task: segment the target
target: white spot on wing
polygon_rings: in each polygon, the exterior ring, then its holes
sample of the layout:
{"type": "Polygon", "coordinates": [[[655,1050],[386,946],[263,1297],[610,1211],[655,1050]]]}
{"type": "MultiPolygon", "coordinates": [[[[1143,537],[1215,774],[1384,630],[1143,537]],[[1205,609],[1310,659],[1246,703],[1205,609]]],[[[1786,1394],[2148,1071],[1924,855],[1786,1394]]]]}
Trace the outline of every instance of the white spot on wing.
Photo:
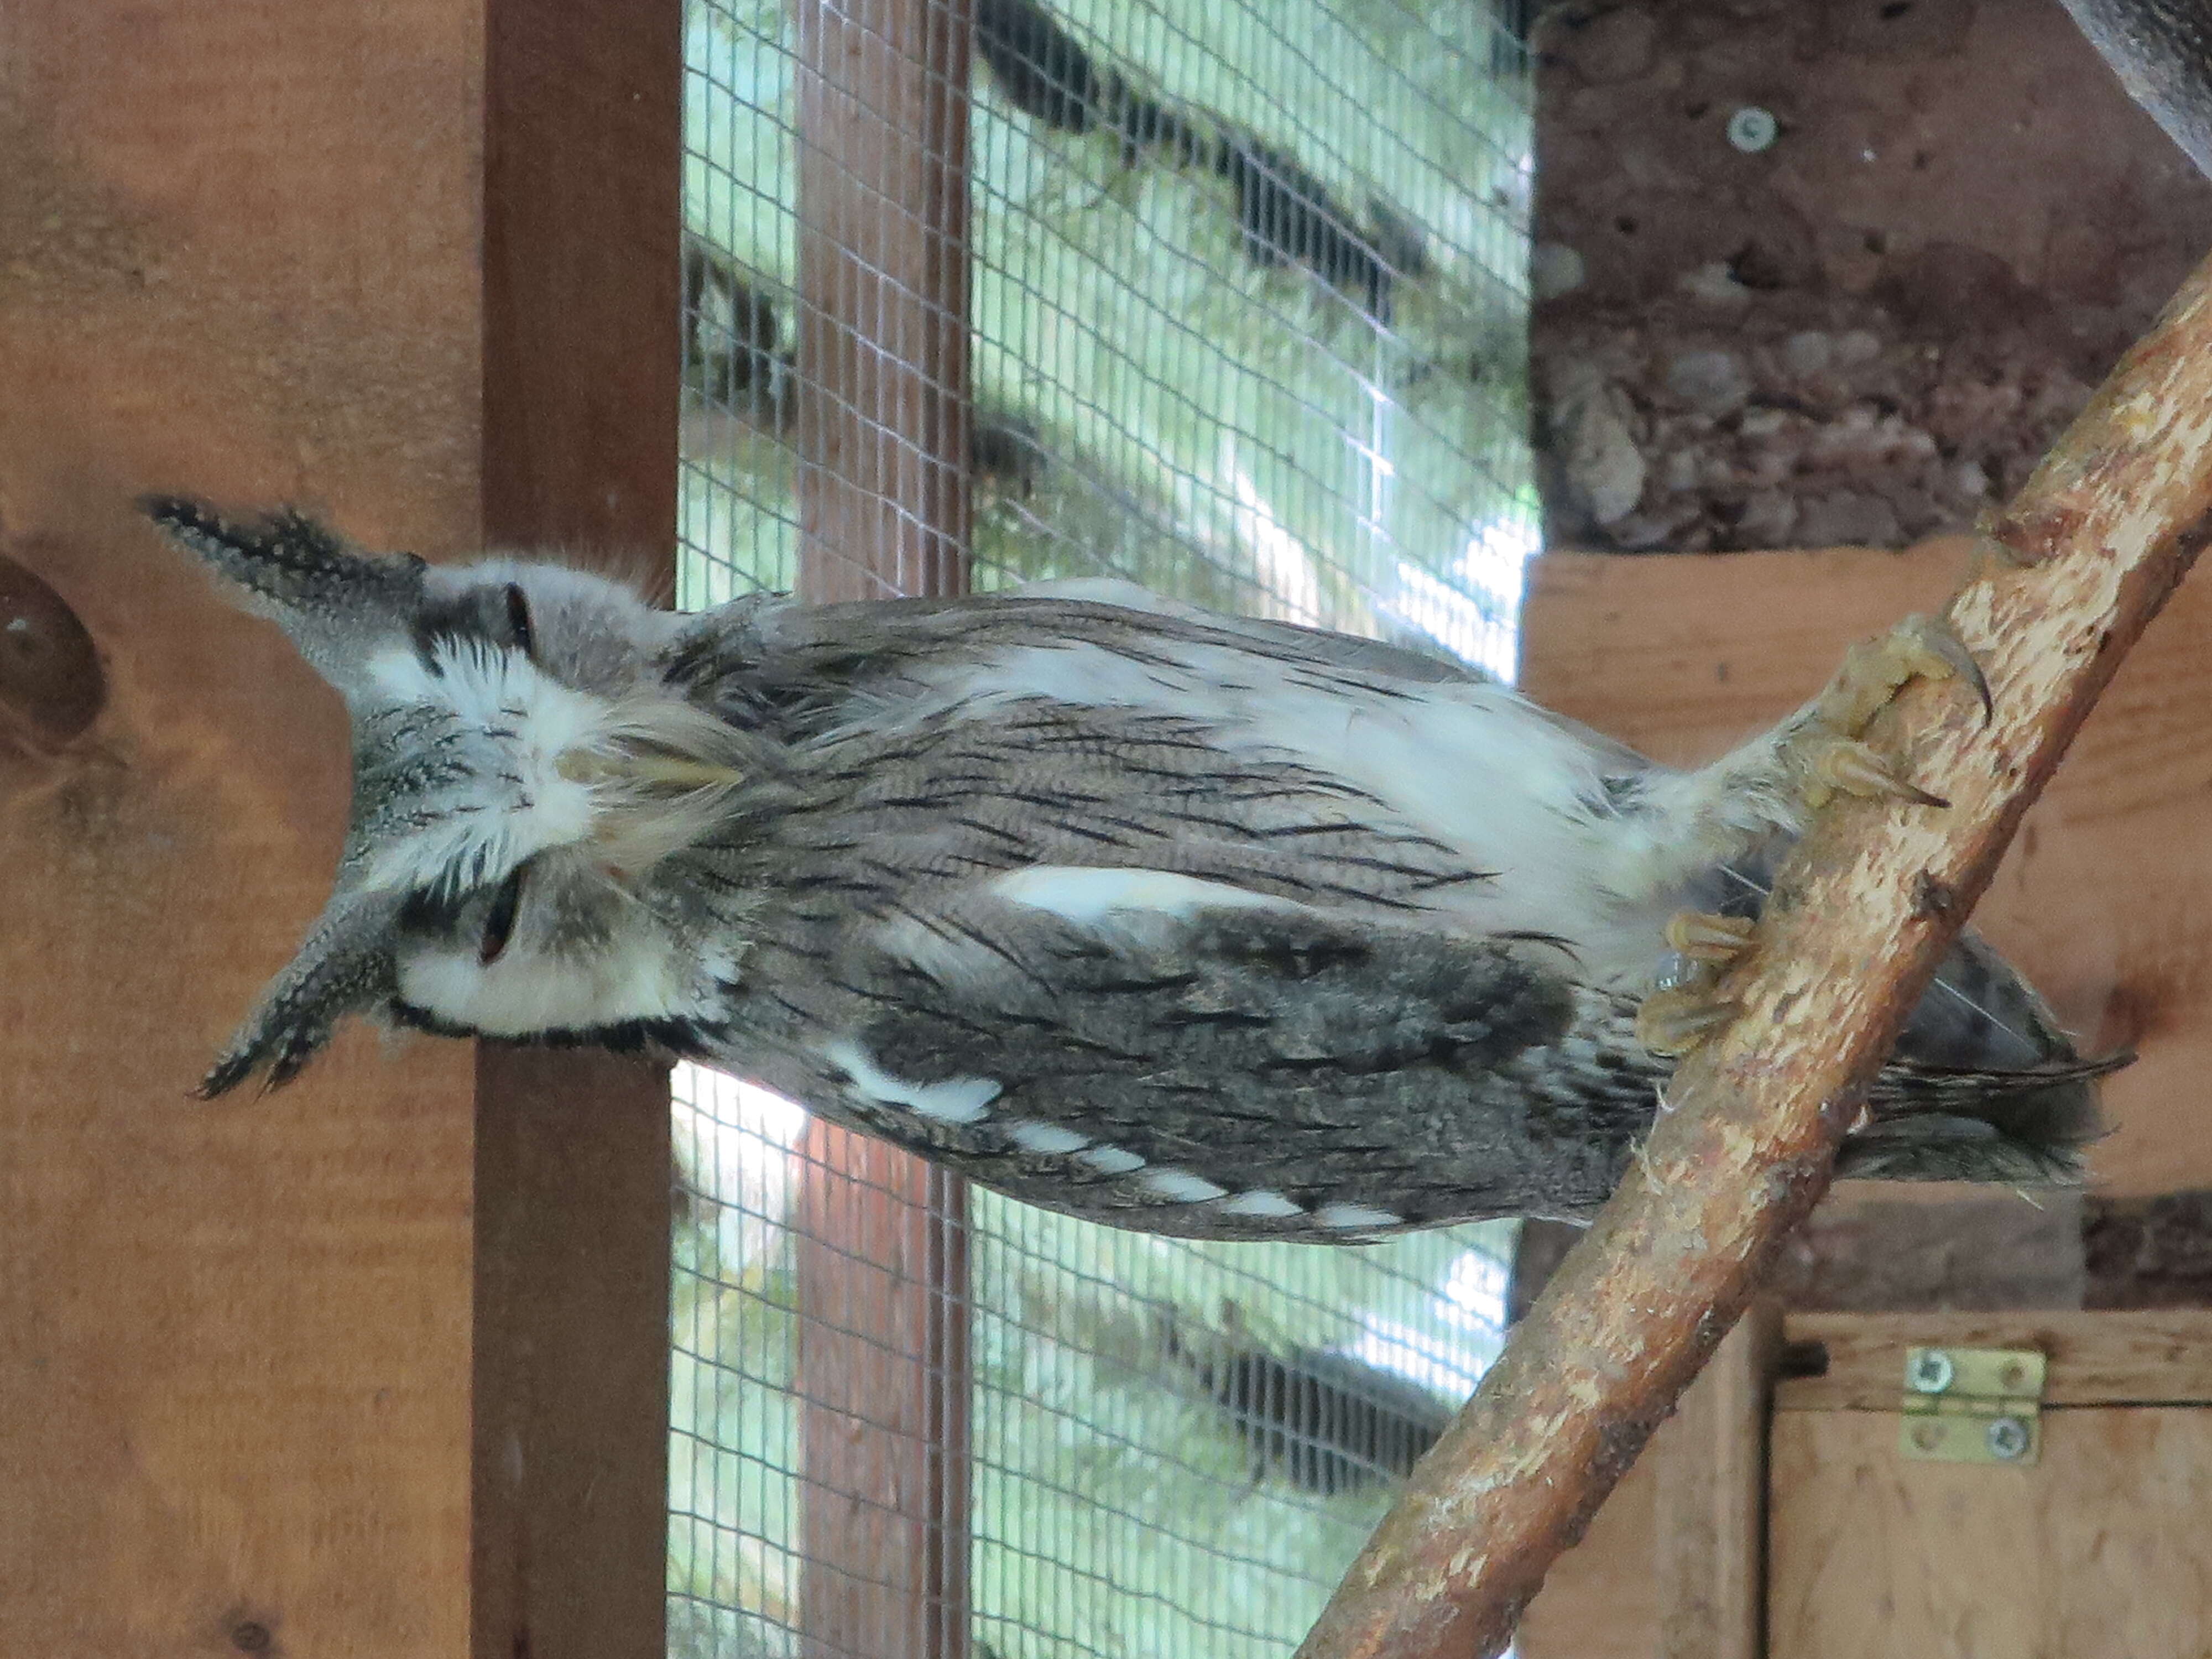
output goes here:
{"type": "Polygon", "coordinates": [[[1403,1225],[1403,1217],[1387,1211],[1347,1202],[1334,1202],[1323,1206],[1315,1212],[1315,1221],[1322,1227],[1340,1231],[1370,1231],[1403,1225]]]}
{"type": "Polygon", "coordinates": [[[1250,1189],[1236,1194],[1220,1205],[1218,1212],[1222,1214],[1261,1218],[1286,1218],[1304,1215],[1304,1206],[1280,1193],[1269,1189],[1250,1189]]]}
{"type": "Polygon", "coordinates": [[[1102,1146],[1088,1148],[1076,1154],[1077,1161],[1103,1175],[1118,1176],[1128,1174],[1145,1167],[1146,1161],[1143,1157],[1122,1148],[1102,1146]]]}
{"type": "Polygon", "coordinates": [[[1010,1125],[1008,1132],[1014,1144],[1023,1151],[1038,1154],[1067,1154],[1079,1152],[1090,1145],[1089,1137],[1060,1126],[1031,1121],[1021,1121],[1010,1125]]]}
{"type": "Polygon", "coordinates": [[[930,1084],[919,1084],[899,1079],[882,1070],[863,1048],[852,1039],[841,1039],[823,1048],[823,1058],[846,1073],[851,1088],[872,1103],[904,1107],[937,1121],[952,1125],[970,1124],[985,1116],[991,1103],[1003,1092],[1000,1084],[988,1079],[957,1078],[930,1084]]]}
{"type": "Polygon", "coordinates": [[[1095,925],[1110,915],[1135,912],[1156,914],[1180,919],[1206,909],[1280,908],[1285,902],[1221,883],[1156,870],[1040,866],[1008,873],[992,882],[992,888],[1002,899],[1030,908],[1043,910],[1079,925],[1095,925]]]}
{"type": "Polygon", "coordinates": [[[1141,1178],[1139,1185],[1152,1195],[1175,1202],[1193,1203],[1204,1202],[1223,1196],[1226,1189],[1190,1171],[1170,1168],[1151,1170],[1141,1178]]]}

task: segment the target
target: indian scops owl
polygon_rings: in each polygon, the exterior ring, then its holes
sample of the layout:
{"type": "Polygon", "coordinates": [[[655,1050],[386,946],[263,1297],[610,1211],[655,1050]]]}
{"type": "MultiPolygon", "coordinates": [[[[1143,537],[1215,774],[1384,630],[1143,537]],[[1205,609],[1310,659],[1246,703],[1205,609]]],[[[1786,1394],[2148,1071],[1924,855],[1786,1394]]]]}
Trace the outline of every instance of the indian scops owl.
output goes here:
{"type": "MultiPolygon", "coordinates": [[[[1607,1195],[1652,1119],[1668,1059],[1709,1015],[1696,963],[1738,950],[1763,894],[1759,868],[1825,788],[1902,789],[1816,705],[1698,772],[1665,769],[1449,661],[1352,637],[1201,612],[1118,584],[1074,584],[1008,597],[808,606],[763,595],[696,616],[662,612],[595,576],[534,562],[446,568],[360,552],[301,516],[234,521],[191,501],[155,499],[150,516],[281,626],[350,709],[356,778],[350,830],[328,908],[203,1085],[218,1095],[260,1069],[284,1082],[355,1012],[450,1034],[649,1045],[727,1068],[1026,1200],[1123,1226],[1212,1237],[1347,1239],[1490,1215],[1586,1215],[1607,1195]]],[[[2024,982],[1969,939],[1922,1003],[1844,1157],[1846,1173],[2032,1182],[2070,1178],[2096,1121],[2092,1078],[2024,982]]]]}

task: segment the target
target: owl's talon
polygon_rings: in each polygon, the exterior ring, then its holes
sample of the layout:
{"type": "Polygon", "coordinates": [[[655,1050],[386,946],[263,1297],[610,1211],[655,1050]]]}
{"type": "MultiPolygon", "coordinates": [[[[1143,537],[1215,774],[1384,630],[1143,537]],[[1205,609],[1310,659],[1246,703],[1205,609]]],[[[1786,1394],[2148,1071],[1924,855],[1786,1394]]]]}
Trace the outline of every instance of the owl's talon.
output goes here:
{"type": "Polygon", "coordinates": [[[1975,691],[1987,720],[1993,717],[1993,701],[1986,678],[1970,652],[1942,619],[1917,614],[1906,617],[1884,635],[1855,644],[1847,653],[1843,665],[1815,704],[1818,724],[1848,738],[1860,736],[1899,691],[1916,678],[1961,681],[1975,691]]]}
{"type": "Polygon", "coordinates": [[[1950,801],[1918,787],[1899,775],[1894,768],[1869,746],[1855,739],[1837,738],[1819,745],[1807,768],[1818,789],[1813,804],[1820,805],[1828,794],[1838,792],[1861,798],[1898,799],[1924,806],[1948,809],[1950,801]]]}
{"type": "Polygon", "coordinates": [[[1791,753],[1804,805],[1817,811],[1837,793],[1943,808],[1949,801],[1913,785],[1893,763],[1860,739],[1881,711],[1914,678],[1962,682],[1973,690],[1982,705],[1985,724],[1993,715],[1993,702],[1986,678],[1967,648],[1941,618],[1915,614],[1881,636],[1852,646],[1836,677],[1804,714],[1784,746],[1791,753]]]}
{"type": "Polygon", "coordinates": [[[1717,997],[1710,986],[1656,990],[1645,997],[1637,1013],[1635,1030],[1638,1040],[1653,1054],[1670,1058],[1684,1055],[1698,1047],[1741,1012],[1736,1001],[1717,997]]]}
{"type": "Polygon", "coordinates": [[[1905,619],[1890,636],[1899,660],[1922,678],[1936,680],[1952,678],[1961,680],[1974,691],[1982,708],[1984,726],[1994,719],[1993,696],[1985,676],[1972,654],[1942,618],[1917,614],[1905,619]]]}
{"type": "Polygon", "coordinates": [[[1674,915],[1666,926],[1664,936],[1670,948],[1694,962],[1725,964],[1734,963],[1749,948],[1756,925],[1754,920],[1686,910],[1674,915]]]}

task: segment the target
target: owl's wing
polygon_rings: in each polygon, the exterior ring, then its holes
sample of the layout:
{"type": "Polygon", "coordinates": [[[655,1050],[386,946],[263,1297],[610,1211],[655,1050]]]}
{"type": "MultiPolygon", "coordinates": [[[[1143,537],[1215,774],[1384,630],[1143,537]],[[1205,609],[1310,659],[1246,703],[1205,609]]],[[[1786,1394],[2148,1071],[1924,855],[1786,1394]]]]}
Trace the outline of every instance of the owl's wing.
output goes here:
{"type": "MultiPolygon", "coordinates": [[[[673,647],[672,673],[729,718],[802,737],[848,718],[854,701],[878,705],[935,697],[975,672],[1026,653],[1090,647],[1142,668],[1203,669],[1218,680],[1265,683],[1287,676],[1306,685],[1407,698],[1456,688],[1496,686],[1483,671],[1444,653],[1271,620],[1218,615],[1115,580],[1041,584],[1006,595],[801,605],[772,595],[750,596],[694,618],[673,647]]],[[[1514,698],[1522,717],[1578,740],[1607,769],[1639,772],[1653,764],[1609,738],[1514,698]]]]}
{"type": "Polygon", "coordinates": [[[1218,634],[1241,637],[1266,648],[1408,684],[1492,682],[1494,676],[1421,635],[1407,633],[1387,640],[1338,632],[1283,620],[1223,612],[1153,592],[1123,578],[1062,578],[1028,583],[1004,595],[999,602],[1083,602],[1170,618],[1218,634]]]}
{"type": "Polygon", "coordinates": [[[855,936],[829,977],[847,994],[809,1024],[826,1036],[799,1090],[813,1105],[950,1163],[1015,1197],[1150,1231],[1210,1237],[1355,1238],[1399,1227],[1492,1214],[1579,1212],[1608,1191],[1654,1104],[1654,1064],[1627,1040],[1628,1010],[1573,985],[1555,953],[1510,939],[1384,923],[1166,871],[1033,866],[951,890],[927,908],[906,908],[855,936]]]}

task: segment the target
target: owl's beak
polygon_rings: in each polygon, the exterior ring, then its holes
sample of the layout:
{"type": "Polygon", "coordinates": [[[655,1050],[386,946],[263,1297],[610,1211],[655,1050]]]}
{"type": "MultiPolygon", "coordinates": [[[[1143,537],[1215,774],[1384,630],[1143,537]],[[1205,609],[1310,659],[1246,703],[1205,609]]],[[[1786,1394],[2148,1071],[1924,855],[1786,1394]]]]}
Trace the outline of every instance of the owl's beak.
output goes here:
{"type": "Polygon", "coordinates": [[[590,787],[605,787],[651,793],[678,793],[702,789],[733,787],[743,782],[745,775],[735,767],[661,751],[635,753],[593,748],[569,748],[556,759],[556,770],[565,780],[590,787]]]}
{"type": "Polygon", "coordinates": [[[568,744],[553,760],[559,778],[589,793],[592,841],[600,855],[617,867],[641,870],[711,833],[735,795],[759,770],[744,734],[702,709],[671,697],[634,700],[611,708],[594,731],[568,744]]]}
{"type": "Polygon", "coordinates": [[[736,767],[648,748],[638,750],[617,746],[568,748],[556,760],[556,770],[563,779],[588,789],[592,804],[591,840],[599,854],[617,868],[647,869],[665,856],[695,842],[710,829],[719,806],[744,776],[736,767]]]}

